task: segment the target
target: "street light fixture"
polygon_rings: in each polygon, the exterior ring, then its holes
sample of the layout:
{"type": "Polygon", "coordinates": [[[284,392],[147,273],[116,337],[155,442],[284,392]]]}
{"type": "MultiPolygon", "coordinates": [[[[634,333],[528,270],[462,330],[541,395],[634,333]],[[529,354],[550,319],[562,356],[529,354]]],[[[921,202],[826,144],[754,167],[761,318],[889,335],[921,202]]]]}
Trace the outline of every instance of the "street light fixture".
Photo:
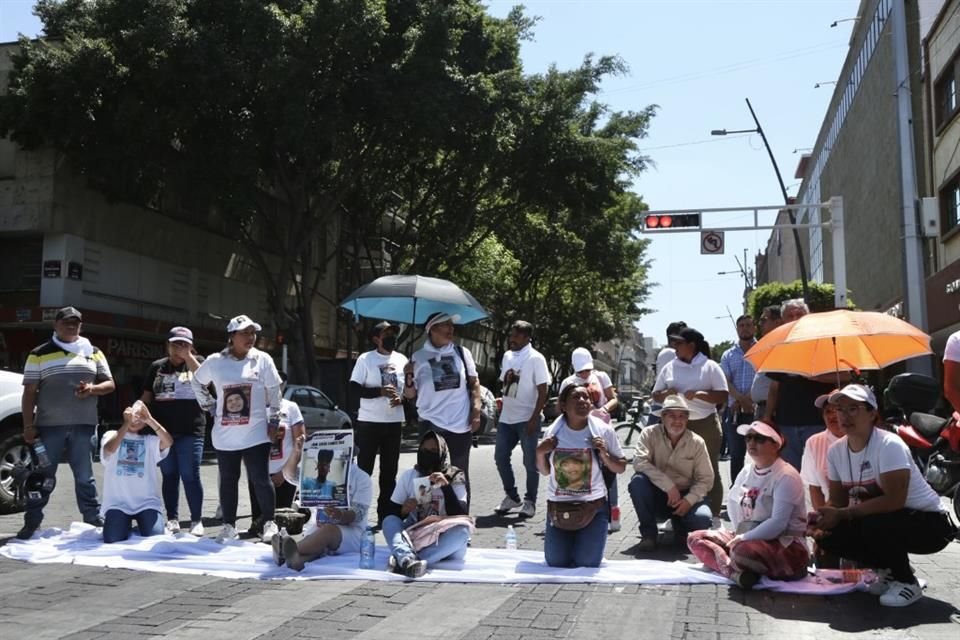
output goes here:
{"type": "Polygon", "coordinates": [[[838,81],[821,81],[823,82],[819,82],[815,83],[814,88],[820,88],[821,86],[832,85],[836,85],[838,81]]]}
{"type": "MultiPolygon", "coordinates": [[[[745,100],[752,117],[756,125],[756,129],[737,130],[717,129],[711,131],[711,135],[726,135],[738,133],[756,133],[760,135],[774,169],[782,194],[786,206],[791,204],[789,196],[776,160],[763,130],[748,98],[745,100]]],[[[798,256],[798,263],[801,282],[803,299],[809,303],[809,295],[806,262],[798,230],[796,226],[796,219],[793,209],[788,208],[787,211],[795,242],[798,256]]]]}
{"type": "Polygon", "coordinates": [[[857,17],[856,17],[841,19],[835,21],[830,24],[830,27],[833,28],[837,27],[839,23],[841,23],[851,21],[855,21],[859,20],[859,16],[857,17]]]}

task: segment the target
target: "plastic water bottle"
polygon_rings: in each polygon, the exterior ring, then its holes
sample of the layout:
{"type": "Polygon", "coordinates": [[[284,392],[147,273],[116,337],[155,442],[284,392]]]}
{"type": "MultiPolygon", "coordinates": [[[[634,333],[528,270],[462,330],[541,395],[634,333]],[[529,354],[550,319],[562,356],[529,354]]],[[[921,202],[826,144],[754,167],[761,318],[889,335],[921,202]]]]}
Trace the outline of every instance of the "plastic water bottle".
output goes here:
{"type": "Polygon", "coordinates": [[[505,536],[505,548],[508,550],[516,550],[518,546],[516,533],[512,525],[508,525],[507,530],[505,536]]]}
{"type": "Polygon", "coordinates": [[[372,527],[367,526],[361,550],[360,559],[360,569],[373,569],[375,561],[375,535],[372,527]]]}
{"type": "Polygon", "coordinates": [[[44,468],[50,465],[50,460],[45,445],[41,439],[37,438],[34,442],[33,447],[34,454],[36,455],[38,468],[44,468]]]}

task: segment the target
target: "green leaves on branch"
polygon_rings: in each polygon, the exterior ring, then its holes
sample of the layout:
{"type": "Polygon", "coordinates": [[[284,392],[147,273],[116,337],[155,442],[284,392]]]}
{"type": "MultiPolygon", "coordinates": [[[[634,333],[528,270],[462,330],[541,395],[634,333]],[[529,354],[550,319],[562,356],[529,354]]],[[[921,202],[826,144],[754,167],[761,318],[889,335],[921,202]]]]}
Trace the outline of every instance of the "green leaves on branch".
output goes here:
{"type": "MultiPolygon", "coordinates": [[[[786,300],[802,298],[802,286],[799,279],[791,283],[771,282],[759,286],[751,292],[747,306],[747,313],[756,319],[766,307],[774,305],[780,306],[786,300]]],[[[829,311],[835,309],[835,286],[830,283],[824,283],[808,282],[810,298],[807,302],[811,312],[829,311]]],[[[848,308],[854,310],[855,306],[848,293],[848,308]]]]}

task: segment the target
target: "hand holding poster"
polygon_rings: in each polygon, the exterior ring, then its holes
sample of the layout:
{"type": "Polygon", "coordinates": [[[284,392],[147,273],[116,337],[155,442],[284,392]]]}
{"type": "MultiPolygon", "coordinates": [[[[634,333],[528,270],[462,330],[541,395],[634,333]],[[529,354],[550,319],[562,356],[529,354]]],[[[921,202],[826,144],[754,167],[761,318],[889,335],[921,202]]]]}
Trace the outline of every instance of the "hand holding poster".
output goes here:
{"type": "Polygon", "coordinates": [[[300,468],[300,504],[304,507],[323,507],[330,506],[347,509],[350,505],[347,489],[352,453],[352,431],[341,431],[321,431],[311,434],[304,444],[300,468]]]}

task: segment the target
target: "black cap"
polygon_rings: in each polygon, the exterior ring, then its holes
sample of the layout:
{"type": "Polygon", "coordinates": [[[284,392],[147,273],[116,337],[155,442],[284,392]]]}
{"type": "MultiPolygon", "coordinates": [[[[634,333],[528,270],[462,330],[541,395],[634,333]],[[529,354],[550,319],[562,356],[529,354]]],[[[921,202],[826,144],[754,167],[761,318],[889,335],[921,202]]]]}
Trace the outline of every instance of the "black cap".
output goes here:
{"type": "Polygon", "coordinates": [[[394,329],[399,330],[398,326],[393,324],[388,321],[381,321],[381,322],[372,327],[369,334],[371,338],[372,337],[378,336],[384,331],[390,328],[394,329]]]}
{"type": "Polygon", "coordinates": [[[59,321],[71,318],[75,318],[82,322],[82,315],[74,306],[67,306],[58,310],[55,316],[55,320],[59,321]]]}
{"type": "Polygon", "coordinates": [[[687,327],[674,334],[667,337],[672,340],[677,340],[692,343],[698,343],[704,340],[704,336],[694,328],[687,327]]]}

